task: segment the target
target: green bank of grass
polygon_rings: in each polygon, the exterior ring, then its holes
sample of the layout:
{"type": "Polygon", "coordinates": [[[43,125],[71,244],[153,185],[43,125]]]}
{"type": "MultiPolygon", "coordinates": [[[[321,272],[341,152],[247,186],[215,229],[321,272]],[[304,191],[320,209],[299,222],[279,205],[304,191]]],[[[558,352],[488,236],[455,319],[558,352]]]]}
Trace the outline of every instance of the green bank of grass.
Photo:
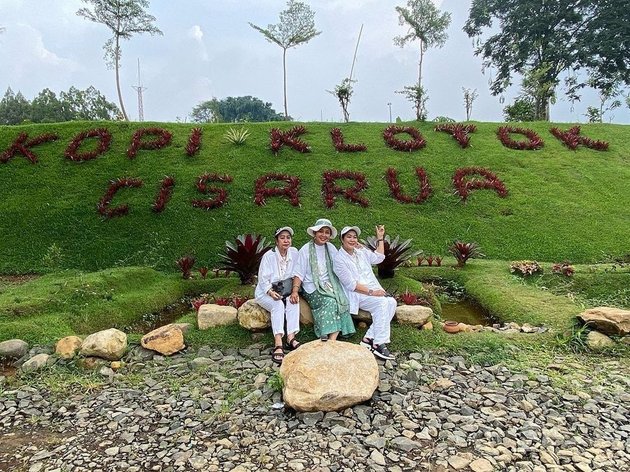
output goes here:
{"type": "MultiPolygon", "coordinates": [[[[448,243],[457,238],[480,243],[489,259],[571,260],[575,263],[591,263],[627,253],[630,194],[626,189],[630,176],[630,127],[618,125],[583,125],[582,131],[586,136],[611,142],[608,153],[581,148],[570,152],[548,132],[548,123],[525,124],[543,137],[546,146],[540,151],[517,151],[504,148],[496,137],[497,123],[478,123],[469,148],[462,150],[448,134],[435,132],[431,123],[415,123],[427,140],[427,148],[411,154],[388,149],[381,138],[385,124],[352,123],[341,125],[347,142],[365,142],[369,151],[355,154],[335,152],[329,136],[333,123],[307,123],[304,138],[313,150],[305,155],[284,147],[276,157],[269,151],[269,131],[274,125],[288,130],[294,123],[245,124],[252,134],[243,147],[225,143],[222,136],[231,125],[205,125],[201,152],[192,158],[183,151],[193,125],[145,123],[141,126],[160,126],[174,133],[172,144],[162,150],[141,150],[133,161],[125,155],[132,135],[141,125],[137,123],[78,123],[0,127],[0,149],[6,149],[22,131],[33,137],[44,132],[57,132],[60,140],[32,148],[39,158],[36,165],[19,155],[0,167],[0,273],[40,272],[51,258],[53,244],[60,248],[54,267],[93,271],[115,266],[144,265],[173,271],[175,260],[187,252],[197,255],[198,265],[216,266],[224,241],[246,231],[270,235],[277,226],[287,224],[296,229],[295,246],[308,240],[304,229],[318,217],[329,217],[338,227],[355,223],[368,230],[376,223],[385,224],[390,234],[413,238],[415,246],[431,254],[445,254],[448,243]],[[322,172],[333,169],[359,171],[366,174],[369,186],[362,194],[371,202],[364,209],[339,197],[334,209],[326,209],[321,196],[322,172]],[[479,165],[495,172],[507,185],[509,197],[501,200],[493,191],[476,191],[464,205],[453,193],[451,179],[456,168],[479,165]],[[283,198],[270,198],[266,206],[254,205],[254,181],[269,171],[300,176],[300,207],[294,208],[283,198]],[[64,150],[76,133],[104,125],[114,134],[110,151],[94,160],[78,163],[64,159],[64,150]],[[207,212],[191,207],[191,199],[203,198],[194,185],[203,172],[229,173],[235,180],[230,184],[216,184],[228,189],[228,204],[207,212]],[[400,181],[406,192],[415,196],[418,186],[413,169],[425,167],[434,193],[424,204],[401,205],[391,197],[383,175],[390,165],[398,169],[400,181]],[[115,197],[112,205],[129,204],[129,216],[104,221],[95,210],[111,179],[125,176],[140,178],[145,184],[139,189],[122,189],[115,197]],[[163,213],[155,214],[150,209],[164,175],[174,176],[176,183],[172,198],[163,213]]],[[[83,151],[95,144],[87,141],[83,151]]],[[[343,187],[353,182],[339,181],[343,187]]]]}

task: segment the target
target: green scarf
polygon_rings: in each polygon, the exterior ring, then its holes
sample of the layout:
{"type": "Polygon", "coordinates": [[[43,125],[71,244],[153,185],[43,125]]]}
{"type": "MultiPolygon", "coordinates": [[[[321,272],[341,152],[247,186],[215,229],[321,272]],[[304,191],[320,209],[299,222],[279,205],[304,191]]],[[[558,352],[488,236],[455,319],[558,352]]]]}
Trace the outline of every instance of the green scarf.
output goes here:
{"type": "Polygon", "coordinates": [[[337,277],[332,268],[333,266],[327,245],[327,244],[324,245],[325,253],[326,266],[330,282],[333,288],[332,293],[324,287],[320,279],[320,275],[317,256],[314,242],[310,240],[309,247],[310,267],[314,284],[318,293],[324,296],[335,298],[339,307],[339,313],[349,312],[349,303],[341,285],[337,277]]]}

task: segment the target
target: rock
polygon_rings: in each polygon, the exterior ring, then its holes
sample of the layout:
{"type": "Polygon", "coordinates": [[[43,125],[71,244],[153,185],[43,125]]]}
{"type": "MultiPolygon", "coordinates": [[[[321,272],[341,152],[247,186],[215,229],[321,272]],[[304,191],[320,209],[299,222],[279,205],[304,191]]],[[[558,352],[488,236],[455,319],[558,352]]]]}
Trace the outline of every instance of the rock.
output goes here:
{"type": "Polygon", "coordinates": [[[13,339],[1,342],[0,343],[0,358],[11,358],[18,359],[24,356],[28,353],[28,343],[22,340],[18,339],[13,339]]]}
{"type": "Polygon", "coordinates": [[[189,332],[192,327],[192,324],[190,323],[172,323],[172,325],[180,329],[181,333],[185,335],[189,332]]]}
{"type": "Polygon", "coordinates": [[[493,472],[494,468],[491,463],[487,459],[480,458],[471,462],[469,466],[473,472],[493,472]]]}
{"type": "Polygon", "coordinates": [[[456,385],[455,383],[448,379],[444,378],[440,378],[430,384],[429,387],[432,390],[445,390],[450,388],[456,385]]]}
{"type": "Polygon", "coordinates": [[[80,354],[84,356],[94,356],[109,360],[120,360],[124,353],[127,347],[127,335],[123,332],[114,328],[110,328],[90,335],[84,340],[81,346],[80,354]]]}
{"type": "Polygon", "coordinates": [[[461,470],[467,468],[474,456],[470,453],[461,453],[459,454],[448,457],[448,462],[451,467],[456,470],[461,470]]]}
{"type": "Polygon", "coordinates": [[[143,348],[152,350],[166,356],[171,355],[185,348],[183,334],[180,328],[172,324],[169,324],[156,329],[144,335],[141,340],[141,345],[143,348]]]}
{"type": "Polygon", "coordinates": [[[213,304],[203,304],[199,309],[197,316],[198,329],[203,330],[218,326],[232,325],[237,323],[237,309],[233,307],[213,304]]]}
{"type": "Polygon", "coordinates": [[[421,327],[430,320],[433,315],[432,309],[428,307],[417,305],[401,305],[396,308],[395,319],[401,324],[411,325],[417,327],[421,327]]]}
{"type": "Polygon", "coordinates": [[[386,465],[386,461],[384,456],[376,449],[374,449],[370,455],[370,459],[376,463],[377,465],[384,466],[386,465]]]}
{"type": "Polygon", "coordinates": [[[252,299],[247,301],[238,309],[237,314],[238,323],[244,328],[251,331],[258,331],[267,329],[271,326],[270,313],[261,307],[252,299]]]}
{"type": "Polygon", "coordinates": [[[424,330],[433,330],[433,323],[431,321],[427,321],[426,323],[422,325],[421,329],[424,330]]]}
{"type": "Polygon", "coordinates": [[[359,309],[358,314],[354,315],[352,315],[353,319],[357,321],[358,322],[364,322],[368,324],[372,324],[372,318],[371,313],[368,312],[361,309],[359,309]]]}
{"type": "Polygon", "coordinates": [[[590,327],[595,330],[608,335],[619,335],[624,336],[630,334],[630,310],[625,310],[617,308],[607,307],[597,307],[586,310],[576,317],[590,327]]]}
{"type": "Polygon", "coordinates": [[[60,358],[65,359],[70,359],[74,357],[81,347],[83,341],[80,337],[76,336],[68,336],[61,339],[56,343],[55,348],[55,352],[60,358]]]}
{"type": "Polygon", "coordinates": [[[597,331],[592,331],[587,334],[586,339],[586,343],[591,350],[599,350],[608,348],[614,346],[614,341],[604,334],[597,331]]]}
{"type": "Polygon", "coordinates": [[[38,354],[33,357],[29,359],[21,366],[21,370],[25,372],[30,372],[41,369],[47,365],[50,357],[48,354],[42,354],[38,354]]]}
{"type": "Polygon", "coordinates": [[[365,401],[371,398],[378,385],[379,379],[378,365],[372,354],[361,346],[339,341],[330,341],[324,342],[317,340],[302,345],[300,348],[286,355],[280,369],[280,374],[284,382],[283,397],[286,404],[298,411],[338,411],[365,401]]]}
{"type": "Polygon", "coordinates": [[[401,451],[408,452],[412,450],[421,448],[422,444],[416,441],[410,439],[403,436],[399,436],[392,439],[390,443],[392,447],[401,451]]]}
{"type": "Polygon", "coordinates": [[[307,302],[302,298],[300,296],[300,325],[313,325],[314,323],[311,309],[307,302]]]}

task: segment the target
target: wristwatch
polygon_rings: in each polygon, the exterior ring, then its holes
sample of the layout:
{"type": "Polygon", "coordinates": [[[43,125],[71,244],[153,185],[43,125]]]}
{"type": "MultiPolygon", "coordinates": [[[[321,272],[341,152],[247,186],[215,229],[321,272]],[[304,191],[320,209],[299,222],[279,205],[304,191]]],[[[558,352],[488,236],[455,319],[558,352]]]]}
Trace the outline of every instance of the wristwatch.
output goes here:
{"type": "Polygon", "coordinates": [[[371,289],[368,290],[368,294],[370,297],[373,293],[373,290],[371,289]]]}

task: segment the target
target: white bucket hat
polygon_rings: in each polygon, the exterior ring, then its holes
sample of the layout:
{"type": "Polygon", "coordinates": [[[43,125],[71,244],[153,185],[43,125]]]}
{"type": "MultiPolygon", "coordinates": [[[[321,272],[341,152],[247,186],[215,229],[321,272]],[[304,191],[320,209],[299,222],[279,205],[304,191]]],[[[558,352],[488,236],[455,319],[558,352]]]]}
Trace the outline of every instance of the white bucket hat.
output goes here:
{"type": "Polygon", "coordinates": [[[307,232],[309,236],[314,237],[315,233],[321,229],[321,228],[326,227],[330,228],[331,232],[331,239],[336,238],[337,234],[337,230],[328,219],[318,219],[313,226],[307,228],[307,232]]]}
{"type": "Polygon", "coordinates": [[[276,237],[283,231],[287,231],[292,237],[294,234],[294,232],[292,228],[288,226],[284,226],[277,229],[274,234],[274,237],[276,237]]]}
{"type": "Polygon", "coordinates": [[[340,238],[343,238],[346,233],[350,231],[355,231],[358,238],[359,235],[360,237],[361,231],[358,226],[346,226],[341,230],[340,234],[340,238]]]}

